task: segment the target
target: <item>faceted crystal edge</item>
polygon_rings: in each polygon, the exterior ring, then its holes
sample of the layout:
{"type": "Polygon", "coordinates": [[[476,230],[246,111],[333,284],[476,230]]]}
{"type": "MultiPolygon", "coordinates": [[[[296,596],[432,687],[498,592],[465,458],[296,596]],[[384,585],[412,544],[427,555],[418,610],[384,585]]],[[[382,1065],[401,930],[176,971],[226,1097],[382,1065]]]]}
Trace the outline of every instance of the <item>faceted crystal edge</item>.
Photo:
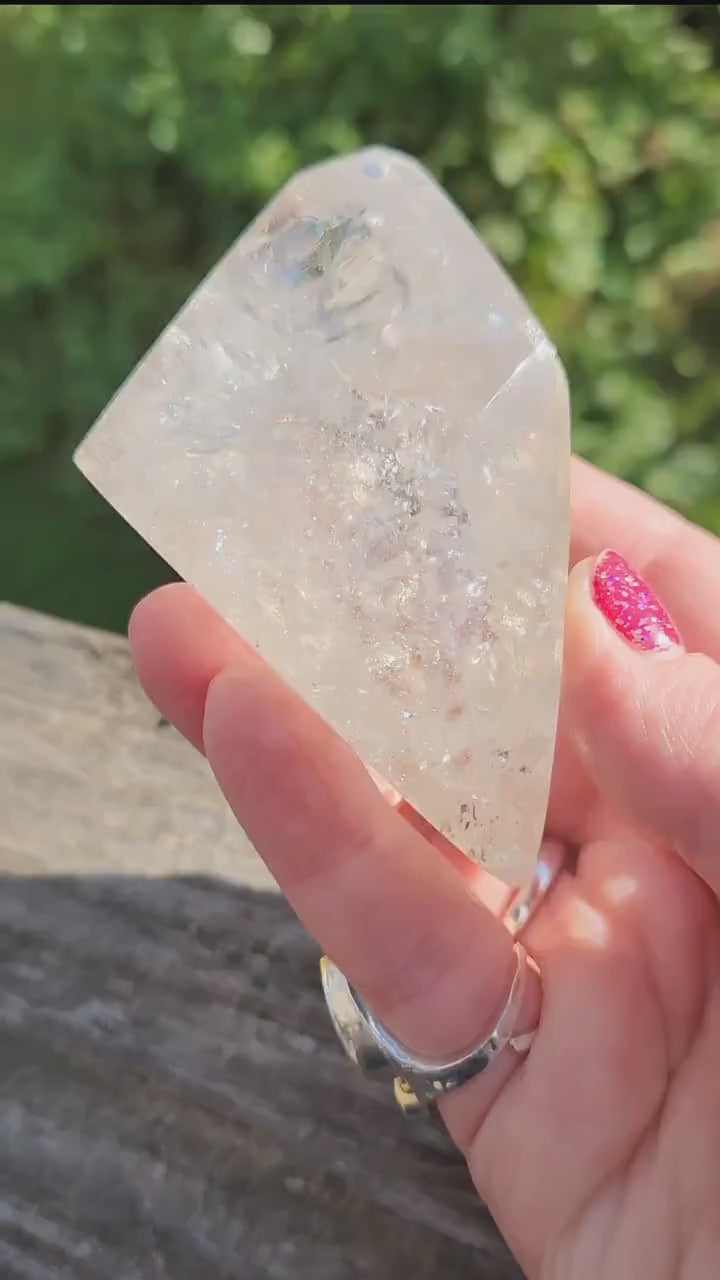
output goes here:
{"type": "Polygon", "coordinates": [[[273,212],[287,200],[291,201],[316,174],[333,170],[340,176],[343,168],[360,162],[366,166],[393,164],[429,181],[441,197],[452,206],[459,218],[479,242],[513,291],[517,301],[528,311],[527,334],[533,348],[553,354],[567,386],[567,375],[556,348],[538,319],[530,309],[519,288],[500,259],[482,240],[478,232],[457,203],[442,186],[432,172],[415,157],[399,149],[377,144],[339,156],[320,161],[291,176],[277,190],[269,202],[245,227],[201,279],[178,310],[169,320],[131,368],[117,389],[73,452],[72,461],[90,483],[103,492],[94,475],[87,448],[89,442],[103,423],[111,408],[148,357],[181,322],[183,317],[193,306],[199,294],[222,268],[241,242],[264,230],[273,212]]]}

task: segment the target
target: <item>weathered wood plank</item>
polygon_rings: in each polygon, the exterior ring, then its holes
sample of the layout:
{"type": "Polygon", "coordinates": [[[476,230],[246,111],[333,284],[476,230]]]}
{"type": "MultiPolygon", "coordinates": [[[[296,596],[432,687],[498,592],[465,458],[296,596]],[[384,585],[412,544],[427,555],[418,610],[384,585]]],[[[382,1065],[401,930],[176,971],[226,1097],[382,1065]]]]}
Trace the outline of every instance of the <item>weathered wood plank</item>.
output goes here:
{"type": "Polygon", "coordinates": [[[344,1061],[329,1027],[317,985],[317,949],[294,920],[268,874],[227,813],[202,760],[159,719],[135,686],[124,641],[2,605],[0,628],[0,1276],[10,1280],[253,1280],[264,1276],[300,1280],[517,1278],[518,1273],[443,1134],[429,1123],[404,1120],[383,1086],[363,1079],[344,1061]]]}

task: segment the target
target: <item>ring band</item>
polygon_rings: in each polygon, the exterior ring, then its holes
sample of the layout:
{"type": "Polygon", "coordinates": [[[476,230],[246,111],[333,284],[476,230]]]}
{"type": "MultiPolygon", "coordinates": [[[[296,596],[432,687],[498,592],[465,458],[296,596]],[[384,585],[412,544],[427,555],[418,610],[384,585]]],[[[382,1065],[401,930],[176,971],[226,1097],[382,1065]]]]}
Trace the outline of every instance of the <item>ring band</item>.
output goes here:
{"type": "Polygon", "coordinates": [[[429,1063],[415,1058],[387,1032],[351,987],[340,970],[325,956],[320,963],[323,988],[328,1009],[337,1034],[348,1056],[366,1072],[392,1069],[395,1100],[405,1113],[414,1113],[483,1071],[502,1048],[509,1047],[520,1055],[529,1052],[536,1030],[512,1036],[513,1023],[521,1004],[527,957],[517,938],[534,917],[565,864],[565,851],[561,845],[549,843],[540,852],[529,887],[516,891],[501,917],[502,923],[515,940],[516,970],[508,999],[495,1029],[483,1043],[463,1058],[444,1063],[429,1063]]]}
{"type": "Polygon", "coordinates": [[[462,1056],[444,1061],[435,1061],[414,1055],[386,1029],[352,988],[340,970],[325,955],[320,962],[323,988],[327,1005],[338,1036],[349,1057],[366,1073],[390,1069],[395,1079],[395,1097],[405,1110],[415,1110],[418,1105],[431,1103],[482,1073],[505,1047],[510,1047],[520,1054],[529,1051],[533,1033],[513,1036],[523,998],[527,968],[527,953],[517,940],[514,945],[516,967],[507,1000],[492,1032],[478,1045],[462,1056]]]}
{"type": "Polygon", "coordinates": [[[517,937],[530,921],[554,884],[565,863],[565,849],[558,843],[548,843],[542,850],[537,859],[529,886],[516,892],[502,918],[503,923],[513,937],[517,937]]]}

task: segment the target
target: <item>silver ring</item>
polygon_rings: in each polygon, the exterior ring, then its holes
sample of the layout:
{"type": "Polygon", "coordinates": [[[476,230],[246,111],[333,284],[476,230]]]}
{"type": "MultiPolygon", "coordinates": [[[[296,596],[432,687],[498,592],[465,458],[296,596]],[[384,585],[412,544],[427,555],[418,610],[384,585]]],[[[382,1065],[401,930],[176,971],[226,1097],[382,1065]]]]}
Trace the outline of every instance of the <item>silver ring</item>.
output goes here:
{"type": "Polygon", "coordinates": [[[565,850],[559,843],[546,846],[539,855],[533,873],[533,877],[527,889],[519,889],[512,899],[502,918],[503,923],[513,937],[517,937],[534,916],[550,890],[565,862],[565,850]]]}
{"type": "Polygon", "coordinates": [[[326,956],[321,959],[322,984],[327,1005],[338,1036],[349,1057],[365,1072],[390,1070],[395,1078],[395,1095],[404,1109],[415,1110],[415,1104],[431,1103],[483,1072],[504,1048],[509,1047],[520,1053],[527,1053],[534,1033],[513,1035],[523,998],[527,968],[527,953],[517,940],[514,945],[516,968],[508,997],[494,1029],[481,1043],[464,1055],[445,1061],[435,1061],[416,1056],[396,1039],[378,1020],[349,984],[340,970],[326,956]],[[397,1094],[405,1094],[408,1105],[397,1094]]]}

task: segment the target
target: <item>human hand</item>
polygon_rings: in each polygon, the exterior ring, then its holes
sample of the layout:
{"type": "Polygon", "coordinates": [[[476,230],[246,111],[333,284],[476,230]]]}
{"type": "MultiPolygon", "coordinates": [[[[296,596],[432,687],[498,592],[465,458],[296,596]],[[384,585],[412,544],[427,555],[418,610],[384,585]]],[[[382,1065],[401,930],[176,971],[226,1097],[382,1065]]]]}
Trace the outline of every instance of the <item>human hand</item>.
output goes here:
{"type": "MultiPolygon", "coordinates": [[[[441,1101],[448,1130],[465,1155],[474,1182],[528,1276],[540,1280],[708,1280],[720,1266],[720,861],[716,833],[720,823],[720,574],[719,542],[636,492],[583,464],[574,463],[572,570],[568,596],[564,688],[546,836],[576,854],[522,937],[539,970],[528,985],[517,1030],[539,1028],[526,1058],[504,1050],[488,1070],[441,1101]],[[651,582],[679,630],[647,601],[618,596],[632,581],[596,555],[610,544],[651,582]],[[615,625],[598,608],[599,595],[615,625]]],[[[483,1038],[505,1001],[514,969],[513,940],[488,906],[496,884],[439,840],[431,843],[384,797],[351,751],[188,586],[178,584],[157,591],[136,608],[129,631],[139,679],[159,710],[206,756],[234,812],[303,922],[393,1033],[419,1053],[446,1059],[483,1038]]]]}

